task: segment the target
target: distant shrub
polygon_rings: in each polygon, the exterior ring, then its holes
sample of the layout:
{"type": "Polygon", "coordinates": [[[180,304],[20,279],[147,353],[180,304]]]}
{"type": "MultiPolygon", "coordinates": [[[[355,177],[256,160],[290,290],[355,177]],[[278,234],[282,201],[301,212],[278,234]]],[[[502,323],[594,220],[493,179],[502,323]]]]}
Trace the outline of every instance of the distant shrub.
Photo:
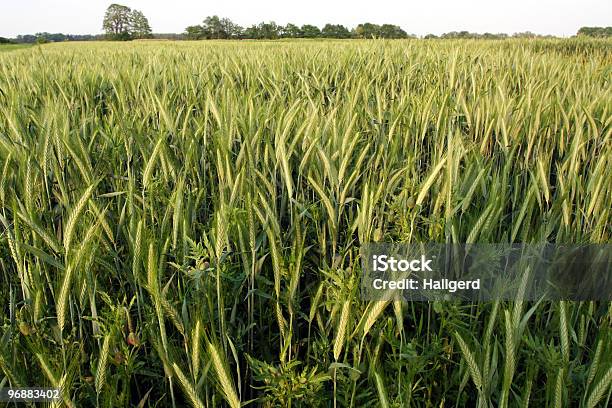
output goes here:
{"type": "Polygon", "coordinates": [[[612,37],[612,27],[581,27],[576,35],[581,36],[585,36],[599,38],[607,38],[612,37]]]}

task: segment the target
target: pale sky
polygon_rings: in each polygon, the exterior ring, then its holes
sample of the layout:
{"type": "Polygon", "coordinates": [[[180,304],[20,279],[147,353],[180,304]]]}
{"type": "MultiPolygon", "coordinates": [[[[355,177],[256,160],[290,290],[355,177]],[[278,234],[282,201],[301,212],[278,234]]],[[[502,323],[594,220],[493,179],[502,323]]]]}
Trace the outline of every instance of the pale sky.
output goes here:
{"type": "Polygon", "coordinates": [[[512,33],[525,31],[562,36],[572,36],[582,26],[612,26],[612,0],[419,0],[307,0],[291,4],[286,0],[222,0],[216,1],[186,0],[0,0],[0,37],[14,37],[19,34],[32,34],[38,32],[60,32],[68,34],[100,34],[104,12],[110,3],[116,2],[145,12],[155,33],[182,33],[186,26],[198,24],[208,15],[227,17],[244,27],[264,21],[274,21],[278,24],[293,23],[299,25],[309,23],[321,27],[327,23],[342,24],[350,28],[364,22],[397,24],[409,33],[420,35],[466,30],[472,32],[512,33]]]}

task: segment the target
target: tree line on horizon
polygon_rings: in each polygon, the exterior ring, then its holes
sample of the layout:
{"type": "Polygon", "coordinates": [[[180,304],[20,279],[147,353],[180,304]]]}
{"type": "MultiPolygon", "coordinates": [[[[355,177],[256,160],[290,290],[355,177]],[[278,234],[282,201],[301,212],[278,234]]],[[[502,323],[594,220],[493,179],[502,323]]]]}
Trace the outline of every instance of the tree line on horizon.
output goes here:
{"type": "Polygon", "coordinates": [[[598,38],[607,38],[612,37],[612,27],[581,27],[576,35],[580,36],[584,36],[598,38]]]}
{"type": "MultiPolygon", "coordinates": [[[[0,38],[0,43],[36,43],[72,41],[119,40],[124,41],[138,39],[202,40],[209,39],[266,39],[299,38],[322,38],[339,39],[362,38],[381,38],[390,39],[417,38],[417,35],[409,34],[397,25],[385,24],[380,25],[367,22],[350,29],[340,24],[326,24],[322,29],[315,25],[307,24],[300,26],[291,23],[279,25],[272,21],[257,24],[244,28],[227,18],[221,18],[217,15],[206,17],[201,24],[188,26],[182,34],[154,34],[146,16],[140,10],[133,10],[126,6],[114,3],[109,6],[105,13],[102,27],[106,34],[101,35],[74,35],[58,33],[43,33],[19,35],[14,39],[0,38]]],[[[466,31],[453,31],[439,36],[427,34],[423,39],[492,39],[519,38],[555,38],[549,35],[540,35],[529,32],[516,33],[512,35],[501,33],[473,33],[466,31]]],[[[612,38],[612,27],[581,27],[575,36],[581,37],[612,38]]]]}
{"type": "Polygon", "coordinates": [[[363,23],[350,30],[342,24],[326,24],[322,29],[315,25],[307,24],[300,26],[290,23],[286,25],[279,25],[272,21],[268,22],[263,22],[244,28],[234,23],[228,18],[221,18],[217,15],[206,17],[202,24],[189,26],[185,29],[185,38],[191,40],[214,39],[267,39],[290,38],[332,38],[337,39],[360,38],[387,38],[394,39],[416,37],[407,33],[399,26],[390,24],[383,24],[363,23]]]}
{"type": "MultiPolygon", "coordinates": [[[[82,34],[78,35],[57,33],[40,32],[42,33],[19,35],[12,39],[8,38],[0,37],[0,44],[25,44],[74,41],[101,41],[111,39],[107,34],[82,34]]],[[[433,34],[429,34],[421,37],[426,40],[445,39],[495,39],[518,38],[554,38],[554,36],[545,36],[536,34],[529,32],[523,32],[510,35],[502,33],[497,34],[483,33],[483,34],[464,31],[452,31],[438,36],[433,34]]],[[[576,37],[604,38],[608,38],[612,37],[612,27],[587,27],[581,28],[576,37]]],[[[176,40],[190,40],[194,38],[185,33],[152,33],[147,38],[155,39],[176,40]]],[[[319,38],[354,38],[352,37],[324,37],[323,35],[319,38]]],[[[275,38],[292,38],[279,36],[275,38]]],[[[409,34],[408,38],[415,38],[409,34]]],[[[201,41],[207,37],[200,37],[201,41]]]]}

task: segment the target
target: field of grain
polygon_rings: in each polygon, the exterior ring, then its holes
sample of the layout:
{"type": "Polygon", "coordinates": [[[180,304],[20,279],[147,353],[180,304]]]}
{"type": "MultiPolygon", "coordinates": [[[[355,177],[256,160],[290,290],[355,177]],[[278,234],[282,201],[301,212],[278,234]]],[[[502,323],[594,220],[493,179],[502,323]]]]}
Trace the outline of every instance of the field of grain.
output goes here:
{"type": "Polygon", "coordinates": [[[0,53],[5,52],[13,51],[30,47],[30,45],[26,44],[1,44],[0,42],[0,53]]]}
{"type": "Polygon", "coordinates": [[[61,387],[64,406],[172,406],[268,406],[385,407],[604,406],[610,402],[612,375],[612,305],[605,302],[496,302],[476,304],[449,302],[367,302],[359,299],[360,245],[367,242],[507,243],[511,242],[610,243],[612,228],[612,42],[603,40],[407,41],[357,40],[352,41],[71,43],[49,44],[0,54],[0,387],[35,386],[61,387]]]}

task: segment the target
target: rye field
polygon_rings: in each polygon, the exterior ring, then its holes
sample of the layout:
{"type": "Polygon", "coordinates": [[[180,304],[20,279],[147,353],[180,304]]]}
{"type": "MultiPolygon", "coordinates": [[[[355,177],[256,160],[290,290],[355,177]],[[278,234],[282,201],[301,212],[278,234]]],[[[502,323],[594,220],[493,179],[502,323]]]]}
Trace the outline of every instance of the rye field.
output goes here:
{"type": "Polygon", "coordinates": [[[0,387],[60,387],[62,399],[54,405],[73,407],[238,407],[242,405],[272,407],[602,407],[610,404],[612,376],[612,305],[608,302],[497,301],[488,303],[361,301],[359,246],[368,242],[513,243],[611,243],[612,226],[612,40],[489,40],[485,41],[423,40],[136,42],[51,44],[0,53],[0,387]]]}

